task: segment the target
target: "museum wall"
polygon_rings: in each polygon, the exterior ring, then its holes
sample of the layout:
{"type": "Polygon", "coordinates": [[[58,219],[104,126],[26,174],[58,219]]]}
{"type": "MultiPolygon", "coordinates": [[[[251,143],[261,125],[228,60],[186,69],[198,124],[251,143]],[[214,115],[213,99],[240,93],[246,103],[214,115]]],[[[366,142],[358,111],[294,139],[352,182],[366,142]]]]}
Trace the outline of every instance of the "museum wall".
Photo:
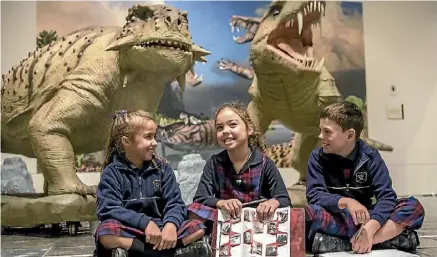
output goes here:
{"type": "MultiPolygon", "coordinates": [[[[360,79],[360,89],[354,91],[347,87],[354,82],[354,79],[345,79],[337,82],[346,95],[357,93],[362,97],[366,96],[368,112],[369,134],[371,138],[376,139],[393,147],[394,152],[381,152],[389,167],[395,187],[400,195],[429,193],[436,192],[435,179],[437,148],[436,144],[437,115],[431,110],[437,110],[437,88],[436,79],[437,55],[432,47],[437,45],[437,34],[430,31],[437,31],[437,17],[431,15],[437,12],[437,4],[432,2],[415,3],[411,2],[363,2],[363,17],[364,35],[359,38],[364,41],[364,60],[358,64],[363,66],[357,74],[365,74],[365,79],[360,79]],[[395,107],[403,103],[404,120],[387,119],[386,105],[395,107]],[[395,92],[390,92],[391,85],[395,85],[395,92]]],[[[39,33],[37,18],[37,2],[1,2],[2,42],[1,51],[2,61],[2,74],[36,48],[35,35],[39,33]]],[[[36,160],[23,157],[28,169],[32,174],[36,191],[42,192],[42,174],[36,174],[36,160]]],[[[99,173],[91,172],[78,172],[78,175],[86,185],[98,183],[99,173]]],[[[230,75],[226,75],[225,82],[236,82],[230,75]]],[[[284,137],[278,141],[290,140],[288,131],[284,137]]],[[[289,169],[281,169],[282,173],[289,177],[289,169]]],[[[2,153],[2,161],[9,155],[2,153]]],[[[243,86],[251,84],[247,80],[243,86]]],[[[208,48],[204,45],[209,50],[214,51],[213,47],[208,48]]],[[[390,115],[397,115],[393,110],[390,115]]],[[[188,92],[196,90],[188,88],[188,92]]]]}
{"type": "Polygon", "coordinates": [[[366,67],[366,85],[368,100],[368,109],[369,135],[374,138],[383,139],[395,149],[393,152],[383,152],[382,154],[389,167],[395,187],[400,194],[413,194],[436,193],[437,164],[437,53],[434,49],[437,44],[437,2],[415,2],[411,1],[403,2],[386,1],[382,2],[370,1],[364,1],[363,6],[364,34],[366,67]],[[388,117],[396,118],[396,110],[403,104],[404,114],[404,119],[388,119],[388,117]],[[393,110],[387,115],[387,107],[393,110]],[[395,92],[390,88],[395,85],[395,92]]]}

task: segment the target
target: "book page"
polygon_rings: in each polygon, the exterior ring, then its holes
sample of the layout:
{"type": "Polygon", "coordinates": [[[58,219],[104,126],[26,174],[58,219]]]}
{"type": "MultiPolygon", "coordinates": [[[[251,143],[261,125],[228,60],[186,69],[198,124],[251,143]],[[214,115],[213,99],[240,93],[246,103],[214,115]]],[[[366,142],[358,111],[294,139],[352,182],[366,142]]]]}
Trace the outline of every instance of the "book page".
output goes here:
{"type": "Polygon", "coordinates": [[[217,232],[217,252],[216,257],[229,256],[259,257],[262,256],[290,256],[290,208],[278,208],[273,216],[263,222],[258,221],[255,208],[242,208],[240,219],[232,220],[227,213],[223,211],[219,211],[217,232]]]}
{"type": "Polygon", "coordinates": [[[356,254],[352,252],[343,252],[329,253],[321,254],[318,256],[325,257],[350,257],[359,255],[361,257],[419,257],[419,255],[409,253],[392,249],[389,249],[385,250],[373,250],[369,253],[363,254],[356,254]]]}

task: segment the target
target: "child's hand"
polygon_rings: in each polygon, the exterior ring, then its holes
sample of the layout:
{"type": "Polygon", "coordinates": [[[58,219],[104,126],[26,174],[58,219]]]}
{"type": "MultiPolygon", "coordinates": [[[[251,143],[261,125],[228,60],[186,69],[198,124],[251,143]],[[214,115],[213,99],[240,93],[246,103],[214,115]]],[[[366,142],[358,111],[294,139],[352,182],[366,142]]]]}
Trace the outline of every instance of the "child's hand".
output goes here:
{"type": "Polygon", "coordinates": [[[346,208],[351,215],[355,224],[355,225],[368,223],[366,222],[370,220],[370,216],[368,210],[361,204],[357,201],[351,198],[349,198],[347,202],[346,208]]]}
{"type": "Polygon", "coordinates": [[[150,243],[150,244],[154,245],[154,249],[161,241],[161,236],[162,238],[161,232],[158,226],[152,221],[150,221],[147,226],[145,230],[146,239],[146,243],[150,243]]]}
{"type": "MultiPolygon", "coordinates": [[[[177,238],[177,229],[175,225],[173,223],[169,222],[167,222],[162,231],[162,236],[161,241],[158,248],[157,246],[158,251],[159,250],[174,248],[176,246],[177,238]]],[[[154,249],[156,249],[155,246],[154,249]]]]}
{"type": "Polygon", "coordinates": [[[219,200],[217,203],[217,208],[223,209],[227,211],[231,216],[231,217],[235,219],[240,217],[240,212],[242,208],[242,203],[237,199],[231,199],[227,200],[219,200]]]}
{"type": "Polygon", "coordinates": [[[273,215],[276,210],[279,206],[279,201],[275,199],[270,199],[259,204],[256,210],[257,212],[257,216],[259,220],[264,220],[273,215]]]}
{"type": "MultiPolygon", "coordinates": [[[[367,253],[371,252],[373,240],[373,235],[367,231],[366,227],[363,227],[363,228],[360,235],[355,240],[356,234],[354,235],[350,241],[352,245],[352,249],[353,249],[355,253],[364,254],[362,253],[367,253]]],[[[359,231],[355,232],[358,233],[358,232],[359,231]]]]}

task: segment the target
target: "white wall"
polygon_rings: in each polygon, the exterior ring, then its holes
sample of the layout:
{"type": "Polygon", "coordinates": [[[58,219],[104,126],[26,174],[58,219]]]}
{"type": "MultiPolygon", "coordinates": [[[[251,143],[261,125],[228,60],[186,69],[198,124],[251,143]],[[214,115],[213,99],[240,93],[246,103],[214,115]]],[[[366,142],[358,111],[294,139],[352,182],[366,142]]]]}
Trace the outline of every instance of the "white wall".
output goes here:
{"type": "MultiPolygon", "coordinates": [[[[6,73],[16,64],[27,56],[28,52],[33,52],[36,46],[36,1],[31,1],[27,2],[21,1],[1,1],[1,72],[2,74],[6,73]]],[[[36,173],[36,160],[21,156],[27,164],[29,171],[36,173]]],[[[1,153],[1,163],[3,163],[3,159],[12,155],[1,153]]]]}
{"type": "Polygon", "coordinates": [[[382,154],[389,167],[395,188],[399,194],[410,194],[437,193],[436,181],[437,177],[437,50],[437,2],[363,1],[363,12],[365,48],[366,79],[369,119],[369,132],[370,136],[390,144],[394,147],[394,152],[382,154]],[[386,116],[386,104],[404,104],[404,120],[389,120],[386,116]],[[396,85],[395,95],[390,93],[390,85],[396,85]]]}

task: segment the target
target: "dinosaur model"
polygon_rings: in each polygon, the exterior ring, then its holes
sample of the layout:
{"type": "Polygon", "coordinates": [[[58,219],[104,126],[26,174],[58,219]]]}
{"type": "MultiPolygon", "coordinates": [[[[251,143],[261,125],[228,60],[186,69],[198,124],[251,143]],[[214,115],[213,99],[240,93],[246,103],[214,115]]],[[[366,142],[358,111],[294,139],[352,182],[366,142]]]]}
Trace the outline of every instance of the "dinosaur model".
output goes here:
{"type": "Polygon", "coordinates": [[[193,43],[188,27],[187,12],[165,5],[136,5],[129,9],[125,24],[122,28],[114,27],[90,27],[73,32],[42,48],[35,51],[8,72],[2,76],[1,105],[2,118],[1,145],[2,152],[20,154],[37,159],[37,163],[44,176],[44,191],[46,195],[74,194],[85,195],[95,195],[96,186],[83,184],[74,171],[74,158],[76,154],[100,151],[104,146],[111,124],[113,111],[121,109],[140,108],[154,113],[158,106],[165,86],[176,79],[183,91],[187,72],[193,67],[195,61],[206,62],[205,56],[211,53],[193,43]]]}
{"type": "MultiPolygon", "coordinates": [[[[310,153],[319,143],[318,137],[319,131],[319,116],[324,107],[339,100],[343,99],[337,88],[334,79],[324,65],[324,59],[318,60],[314,57],[314,51],[312,39],[312,27],[317,26],[325,15],[326,1],[274,1],[261,19],[237,16],[233,16],[230,23],[233,31],[237,25],[249,29],[243,37],[233,37],[237,43],[251,42],[250,58],[253,69],[235,67],[233,62],[225,59],[218,63],[220,69],[240,72],[240,76],[248,78],[253,77],[249,92],[252,98],[248,106],[249,113],[254,122],[264,134],[273,120],[277,120],[295,133],[292,143],[291,156],[291,166],[301,174],[298,184],[304,184],[306,180],[306,167],[310,153]]],[[[363,139],[380,150],[393,151],[391,147],[366,137],[363,139]]]]}
{"type": "Polygon", "coordinates": [[[202,119],[194,114],[190,114],[185,112],[181,112],[180,117],[181,120],[164,126],[158,126],[157,141],[163,144],[163,146],[168,147],[174,150],[182,151],[186,154],[192,153],[196,153],[203,150],[207,150],[218,149],[218,143],[216,139],[214,120],[212,119],[202,119]]]}

